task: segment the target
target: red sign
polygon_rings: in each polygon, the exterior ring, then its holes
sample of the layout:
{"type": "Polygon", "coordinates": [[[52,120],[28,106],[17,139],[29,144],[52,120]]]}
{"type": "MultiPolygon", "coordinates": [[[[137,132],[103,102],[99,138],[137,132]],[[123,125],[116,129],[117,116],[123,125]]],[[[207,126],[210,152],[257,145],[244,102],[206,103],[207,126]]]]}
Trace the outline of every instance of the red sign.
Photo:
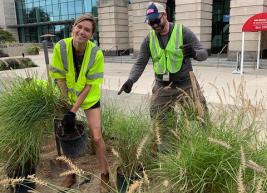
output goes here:
{"type": "Polygon", "coordinates": [[[257,14],[248,19],[243,26],[242,29],[243,32],[252,32],[263,31],[267,31],[267,13],[261,13],[257,14]]]}

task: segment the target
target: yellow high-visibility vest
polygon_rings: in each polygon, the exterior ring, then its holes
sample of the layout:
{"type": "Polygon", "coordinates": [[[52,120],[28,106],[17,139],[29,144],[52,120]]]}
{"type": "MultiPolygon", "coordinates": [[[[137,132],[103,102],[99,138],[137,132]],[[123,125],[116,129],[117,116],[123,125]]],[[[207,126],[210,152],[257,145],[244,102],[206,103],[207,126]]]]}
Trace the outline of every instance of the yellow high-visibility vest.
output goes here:
{"type": "Polygon", "coordinates": [[[153,67],[156,74],[161,75],[166,73],[167,72],[174,73],[178,72],[181,68],[183,60],[183,54],[182,50],[179,46],[183,46],[183,32],[182,28],[183,28],[182,24],[176,25],[178,24],[175,24],[170,38],[165,49],[161,49],[159,41],[154,30],[151,30],[149,34],[149,46],[153,63],[153,67]]]}
{"type": "Polygon", "coordinates": [[[101,84],[103,83],[104,63],[104,57],[102,52],[93,42],[89,41],[87,43],[81,68],[81,69],[76,82],[75,75],[76,77],[73,57],[72,38],[67,38],[59,41],[55,46],[52,58],[52,63],[50,69],[50,74],[51,78],[56,79],[66,79],[66,83],[68,90],[68,97],[71,104],[75,103],[79,95],[86,85],[91,85],[91,88],[87,96],[84,101],[81,105],[81,108],[86,109],[90,108],[100,100],[101,90],[101,84]]]}

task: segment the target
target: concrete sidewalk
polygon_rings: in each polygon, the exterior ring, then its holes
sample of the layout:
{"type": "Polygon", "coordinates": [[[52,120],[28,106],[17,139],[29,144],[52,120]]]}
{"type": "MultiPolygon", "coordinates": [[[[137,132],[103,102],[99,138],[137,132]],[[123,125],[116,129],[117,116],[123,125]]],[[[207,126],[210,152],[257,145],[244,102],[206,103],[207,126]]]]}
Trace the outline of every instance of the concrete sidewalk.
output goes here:
{"type": "MultiPolygon", "coordinates": [[[[261,99],[266,108],[267,102],[265,99],[267,95],[267,69],[261,69],[259,70],[250,68],[244,69],[244,75],[232,74],[233,68],[215,67],[209,67],[201,66],[201,62],[199,66],[195,66],[194,71],[199,82],[202,87],[208,103],[220,103],[220,97],[218,97],[218,92],[222,99],[226,103],[232,104],[236,102],[233,101],[231,96],[236,97],[235,89],[234,82],[236,87],[243,81],[245,84],[244,88],[246,95],[250,98],[252,103],[255,103],[261,99]],[[224,98],[223,89],[226,96],[224,98]]],[[[105,63],[105,80],[103,85],[103,89],[108,90],[112,90],[113,96],[115,97],[114,93],[116,93],[127,78],[130,70],[133,64],[129,63],[122,64],[118,63],[105,63]]],[[[42,52],[37,56],[25,56],[32,59],[39,67],[9,71],[0,71],[0,79],[10,79],[17,75],[25,77],[27,73],[34,74],[43,79],[47,79],[44,55],[42,52]]],[[[153,85],[154,77],[152,65],[148,65],[140,79],[134,84],[133,91],[130,95],[124,93],[120,96],[116,97],[119,98],[131,97],[136,94],[146,96],[150,94],[153,85]]],[[[51,63],[51,52],[49,55],[51,63]]]]}
{"type": "MultiPolygon", "coordinates": [[[[221,68],[211,67],[197,66],[193,68],[199,82],[203,89],[205,97],[209,103],[220,103],[220,97],[218,97],[218,93],[221,96],[224,103],[234,104],[237,101],[233,101],[231,96],[235,97],[241,95],[235,92],[235,87],[237,88],[240,83],[243,82],[245,91],[244,92],[251,100],[253,104],[260,100],[264,100],[263,104],[267,105],[265,98],[267,95],[267,69],[262,69],[258,70],[252,69],[245,69],[244,75],[232,74],[233,68],[221,68]]],[[[113,90],[118,91],[121,86],[128,77],[132,64],[106,63],[105,76],[105,82],[103,86],[104,89],[113,90]]],[[[133,89],[133,93],[144,94],[144,95],[151,94],[151,90],[153,85],[154,77],[152,65],[148,65],[140,78],[134,85],[133,89]]]]}

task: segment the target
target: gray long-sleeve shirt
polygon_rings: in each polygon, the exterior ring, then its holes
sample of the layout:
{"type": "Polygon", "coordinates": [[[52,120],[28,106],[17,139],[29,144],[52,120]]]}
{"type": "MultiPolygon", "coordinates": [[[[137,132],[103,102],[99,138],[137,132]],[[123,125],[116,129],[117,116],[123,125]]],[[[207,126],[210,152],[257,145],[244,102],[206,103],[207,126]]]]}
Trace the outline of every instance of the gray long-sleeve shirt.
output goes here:
{"type": "MultiPolygon", "coordinates": [[[[129,79],[130,79],[134,82],[136,82],[142,74],[148,62],[151,55],[149,47],[149,35],[147,35],[145,39],[143,41],[141,45],[137,61],[136,61],[131,70],[129,75],[129,79]]],[[[194,59],[198,61],[202,61],[207,59],[208,54],[206,50],[201,44],[193,32],[188,28],[184,26],[183,27],[183,44],[187,44],[189,43],[192,45],[196,52],[196,56],[194,59]]],[[[190,79],[189,75],[189,71],[193,70],[192,69],[192,66],[190,58],[184,58],[183,63],[180,70],[176,73],[170,74],[170,81],[177,81],[181,82],[186,81],[190,79]]],[[[170,28],[169,33],[163,36],[157,33],[157,37],[158,37],[161,48],[164,49],[167,45],[169,38],[171,35],[174,25],[175,24],[170,23],[170,28]]],[[[161,80],[160,76],[156,76],[155,74],[155,79],[161,81],[161,80]]]]}

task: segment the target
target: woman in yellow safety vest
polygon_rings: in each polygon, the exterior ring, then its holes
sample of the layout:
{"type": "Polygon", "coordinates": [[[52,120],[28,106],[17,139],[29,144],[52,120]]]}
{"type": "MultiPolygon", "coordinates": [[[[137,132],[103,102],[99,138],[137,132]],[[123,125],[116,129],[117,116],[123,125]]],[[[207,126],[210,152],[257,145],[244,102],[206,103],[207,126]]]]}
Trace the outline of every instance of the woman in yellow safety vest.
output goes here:
{"type": "MultiPolygon", "coordinates": [[[[90,130],[92,138],[100,165],[101,177],[101,192],[107,192],[109,181],[108,165],[105,153],[105,144],[102,135],[101,130],[100,97],[101,85],[103,81],[104,63],[104,57],[102,52],[94,43],[90,41],[96,28],[96,23],[93,17],[88,13],[77,18],[74,23],[72,31],[72,37],[63,39],[56,44],[53,51],[52,64],[50,70],[50,75],[55,81],[64,96],[68,97],[69,101],[72,106],[70,110],[64,115],[63,121],[64,129],[69,130],[73,129],[75,125],[75,116],[79,108],[83,109],[87,118],[88,126],[90,130]]],[[[68,175],[62,184],[67,187],[71,187],[76,181],[76,175],[68,175]]]]}

